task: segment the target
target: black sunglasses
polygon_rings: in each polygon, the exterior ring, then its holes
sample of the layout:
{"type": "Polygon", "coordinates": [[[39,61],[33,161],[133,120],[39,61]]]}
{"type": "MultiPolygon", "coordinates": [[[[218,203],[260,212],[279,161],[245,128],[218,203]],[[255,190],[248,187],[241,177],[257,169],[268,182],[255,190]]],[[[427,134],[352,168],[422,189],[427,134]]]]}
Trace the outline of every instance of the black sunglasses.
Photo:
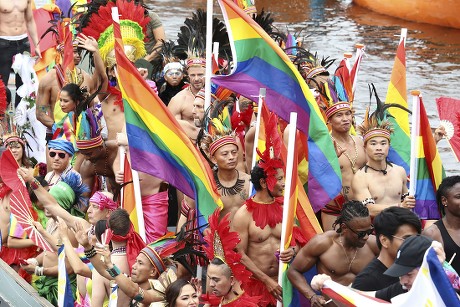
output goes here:
{"type": "Polygon", "coordinates": [[[60,159],[64,159],[66,156],[66,154],[61,152],[59,153],[50,151],[49,154],[50,157],[53,158],[56,156],[56,153],[60,159]]]}
{"type": "Polygon", "coordinates": [[[353,233],[357,235],[358,239],[363,239],[363,238],[372,234],[373,234],[374,230],[374,226],[372,224],[370,229],[363,231],[356,231],[349,226],[349,225],[345,223],[345,224],[353,233]]]}

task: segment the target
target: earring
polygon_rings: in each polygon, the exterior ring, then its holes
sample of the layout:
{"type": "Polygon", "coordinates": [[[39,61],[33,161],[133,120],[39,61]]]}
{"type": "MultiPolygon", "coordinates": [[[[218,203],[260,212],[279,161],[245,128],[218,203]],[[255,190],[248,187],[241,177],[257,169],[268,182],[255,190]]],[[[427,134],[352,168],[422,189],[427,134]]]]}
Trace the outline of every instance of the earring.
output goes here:
{"type": "Polygon", "coordinates": [[[212,168],[214,170],[212,171],[217,171],[218,169],[218,168],[217,164],[214,164],[212,168]]]}

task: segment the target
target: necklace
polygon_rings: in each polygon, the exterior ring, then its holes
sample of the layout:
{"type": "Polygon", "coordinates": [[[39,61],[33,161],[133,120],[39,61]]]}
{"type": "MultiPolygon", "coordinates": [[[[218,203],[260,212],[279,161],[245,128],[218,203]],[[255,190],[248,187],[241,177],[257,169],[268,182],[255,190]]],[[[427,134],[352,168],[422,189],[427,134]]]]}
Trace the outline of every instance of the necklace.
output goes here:
{"type": "Polygon", "coordinates": [[[126,254],[126,246],[122,246],[114,248],[113,249],[111,253],[112,255],[115,254],[126,254]]]}
{"type": "Polygon", "coordinates": [[[219,191],[222,191],[221,195],[223,196],[227,196],[236,195],[240,193],[244,187],[245,180],[239,178],[239,171],[235,169],[237,173],[237,179],[234,185],[230,187],[223,186],[219,180],[217,172],[214,173],[214,175],[217,187],[219,191]]]}
{"type": "Polygon", "coordinates": [[[357,255],[358,249],[359,248],[356,248],[355,253],[353,257],[350,262],[350,259],[344,247],[342,240],[342,236],[340,234],[340,245],[342,248],[349,264],[347,273],[348,272],[351,272],[351,268],[354,261],[357,255]]]}
{"type": "Polygon", "coordinates": [[[241,297],[245,292],[243,291],[239,294],[235,292],[234,293],[236,296],[233,298],[229,300],[226,300],[223,296],[221,302],[219,306],[223,306],[231,303],[235,301],[241,297]]]}
{"type": "Polygon", "coordinates": [[[386,163],[385,169],[376,169],[366,164],[365,166],[366,170],[365,168],[366,173],[368,168],[369,168],[377,172],[381,172],[384,176],[385,174],[386,176],[387,172],[388,163],[386,163]]]}
{"type": "Polygon", "coordinates": [[[190,92],[194,97],[195,99],[197,95],[198,94],[194,94],[191,88],[191,85],[190,85],[187,87],[190,92]]]}
{"type": "Polygon", "coordinates": [[[355,167],[356,162],[358,157],[358,148],[356,142],[354,138],[350,136],[353,142],[354,146],[355,155],[353,159],[351,158],[350,157],[346,151],[347,150],[343,150],[343,149],[340,145],[335,139],[331,134],[331,136],[332,140],[334,141],[337,148],[342,151],[345,156],[349,161],[351,165],[351,167],[353,174],[355,174],[357,170],[355,167]]]}

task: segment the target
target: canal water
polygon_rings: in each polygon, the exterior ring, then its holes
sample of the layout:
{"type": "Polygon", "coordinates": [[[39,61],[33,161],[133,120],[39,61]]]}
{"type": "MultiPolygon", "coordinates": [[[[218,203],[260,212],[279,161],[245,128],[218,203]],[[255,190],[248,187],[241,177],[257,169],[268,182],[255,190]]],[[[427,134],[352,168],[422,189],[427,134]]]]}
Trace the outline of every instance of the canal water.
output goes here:
{"type": "MultiPolygon", "coordinates": [[[[438,126],[439,122],[435,103],[435,99],[441,96],[448,96],[460,99],[460,30],[407,21],[379,14],[353,4],[351,0],[292,0],[286,1],[256,0],[256,5],[259,11],[263,8],[273,14],[277,28],[284,31],[288,28],[291,33],[299,33],[305,47],[322,56],[329,56],[338,60],[330,69],[332,73],[343,56],[343,52],[355,52],[354,44],[359,43],[366,44],[366,54],[361,67],[355,101],[357,112],[357,123],[361,122],[364,110],[369,101],[368,83],[374,83],[381,98],[385,98],[401,28],[408,28],[406,48],[407,84],[408,91],[416,89],[421,90],[432,128],[438,126]]],[[[167,39],[176,39],[178,30],[183,23],[186,17],[190,17],[192,12],[198,8],[206,8],[206,0],[153,0],[145,2],[151,5],[161,18],[165,28],[167,39]]],[[[438,145],[445,169],[449,175],[459,174],[457,162],[446,140],[442,140],[438,145]]],[[[213,11],[217,16],[221,16],[216,0],[213,11]]],[[[409,106],[411,98],[409,94],[409,106]]]]}

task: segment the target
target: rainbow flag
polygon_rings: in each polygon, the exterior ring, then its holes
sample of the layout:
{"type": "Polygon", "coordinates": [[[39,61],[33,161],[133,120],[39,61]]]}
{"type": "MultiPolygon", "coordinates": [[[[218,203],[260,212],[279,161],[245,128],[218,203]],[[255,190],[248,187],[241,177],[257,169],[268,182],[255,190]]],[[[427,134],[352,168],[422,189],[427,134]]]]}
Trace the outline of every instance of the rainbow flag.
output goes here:
{"type": "Polygon", "coordinates": [[[122,205],[121,207],[125,209],[129,213],[130,219],[133,224],[135,231],[139,234],[139,222],[136,208],[136,204],[134,188],[132,172],[130,164],[126,152],[124,158],[124,177],[123,181],[125,184],[123,187],[123,192],[122,205]]]}
{"type": "Polygon", "coordinates": [[[68,274],[67,273],[65,262],[65,246],[61,245],[58,250],[58,307],[74,307],[74,300],[72,291],[68,274]]]}
{"type": "MultiPolygon", "coordinates": [[[[397,108],[388,108],[388,114],[394,117],[389,117],[389,120],[392,124],[394,131],[391,136],[391,144],[388,159],[392,162],[403,167],[406,171],[407,175],[409,175],[410,155],[410,143],[409,114],[404,110],[397,108]]],[[[405,47],[405,36],[402,36],[397,51],[385,102],[386,104],[393,103],[398,104],[408,109],[406,83],[406,70],[405,47]]]]}
{"type": "Polygon", "coordinates": [[[269,36],[266,32],[243,11],[230,0],[219,0],[219,1],[229,34],[235,67],[229,76],[213,76],[213,82],[229,89],[246,97],[258,97],[260,88],[267,88],[266,101],[269,109],[288,122],[290,112],[297,112],[299,120],[297,128],[308,136],[308,160],[309,164],[308,183],[308,193],[316,212],[341,192],[341,174],[337,157],[329,133],[317,104],[303,78],[284,52],[269,36]]]}
{"type": "Polygon", "coordinates": [[[222,207],[222,203],[218,194],[210,167],[197,150],[174,117],[155,93],[148,85],[125,55],[118,22],[114,22],[114,35],[116,39],[115,50],[117,65],[117,78],[123,99],[126,124],[132,168],[165,180],[190,197],[194,198],[198,210],[200,226],[206,224],[208,216],[218,207],[222,207]]]}
{"type": "Polygon", "coordinates": [[[411,306],[435,306],[439,307],[448,306],[460,306],[460,301],[440,262],[437,257],[436,253],[431,246],[425,253],[423,262],[417,275],[410,291],[392,298],[391,303],[372,298],[353,290],[350,288],[339,284],[331,280],[325,281],[322,292],[329,296],[338,306],[356,306],[360,307],[375,306],[396,306],[400,307],[411,306]]]}
{"type": "Polygon", "coordinates": [[[24,229],[18,222],[17,218],[12,214],[10,214],[10,219],[9,232],[8,236],[14,237],[16,238],[20,238],[24,239],[27,238],[27,234],[24,229]]]}
{"type": "Polygon", "coordinates": [[[440,219],[440,214],[436,199],[436,191],[445,175],[445,173],[439,153],[432,133],[431,128],[421,96],[419,95],[417,103],[419,104],[418,113],[414,115],[413,122],[418,124],[418,138],[417,143],[419,147],[414,156],[417,160],[417,166],[415,182],[415,191],[416,205],[413,211],[422,219],[440,219]]]}

